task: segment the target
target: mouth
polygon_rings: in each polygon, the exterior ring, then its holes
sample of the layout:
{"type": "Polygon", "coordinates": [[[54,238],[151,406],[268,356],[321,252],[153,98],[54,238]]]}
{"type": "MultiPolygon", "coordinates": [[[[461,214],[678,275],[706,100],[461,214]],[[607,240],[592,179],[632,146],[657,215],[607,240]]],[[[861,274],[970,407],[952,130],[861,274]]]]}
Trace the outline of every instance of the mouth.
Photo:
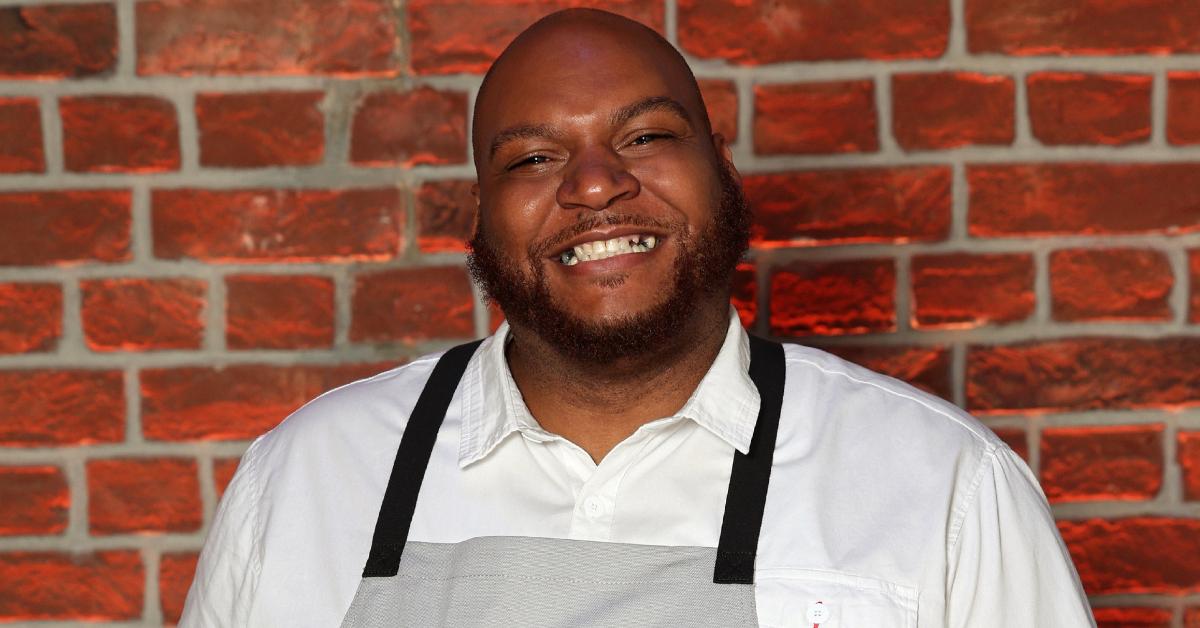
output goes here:
{"type": "Polygon", "coordinates": [[[652,250],[660,244],[661,240],[659,236],[644,234],[630,234],[606,239],[598,239],[577,244],[562,251],[553,258],[565,266],[572,266],[582,263],[597,261],[623,255],[643,254],[652,250]]]}

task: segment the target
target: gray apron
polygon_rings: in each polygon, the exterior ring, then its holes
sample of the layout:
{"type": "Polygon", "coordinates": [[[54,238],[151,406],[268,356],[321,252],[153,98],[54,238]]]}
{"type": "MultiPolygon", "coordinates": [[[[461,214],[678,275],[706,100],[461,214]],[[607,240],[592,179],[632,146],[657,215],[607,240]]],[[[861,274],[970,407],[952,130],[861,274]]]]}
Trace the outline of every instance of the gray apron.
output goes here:
{"type": "Polygon", "coordinates": [[[752,336],[749,374],[763,399],[748,454],[735,453],[718,547],[659,546],[527,537],[478,537],[458,543],[408,542],[407,537],[423,477],[440,426],[464,370],[480,341],[458,346],[443,355],[423,389],[404,432],[381,507],[363,577],[342,624],[344,628],[414,626],[492,626],[547,627],[602,626],[758,626],[754,593],[754,566],[783,395],[784,353],[781,345],[752,336]]]}

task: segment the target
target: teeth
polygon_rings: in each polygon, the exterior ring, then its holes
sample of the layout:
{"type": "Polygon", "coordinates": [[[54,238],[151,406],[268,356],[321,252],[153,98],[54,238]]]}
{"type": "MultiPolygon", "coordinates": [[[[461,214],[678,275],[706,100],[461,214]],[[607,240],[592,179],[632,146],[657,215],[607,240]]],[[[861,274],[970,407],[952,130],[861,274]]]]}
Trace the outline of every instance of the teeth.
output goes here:
{"type": "Polygon", "coordinates": [[[656,247],[658,241],[656,237],[651,235],[632,235],[604,240],[599,240],[580,244],[562,253],[559,261],[565,265],[574,265],[580,262],[594,261],[604,259],[618,255],[646,252],[656,247]]]}

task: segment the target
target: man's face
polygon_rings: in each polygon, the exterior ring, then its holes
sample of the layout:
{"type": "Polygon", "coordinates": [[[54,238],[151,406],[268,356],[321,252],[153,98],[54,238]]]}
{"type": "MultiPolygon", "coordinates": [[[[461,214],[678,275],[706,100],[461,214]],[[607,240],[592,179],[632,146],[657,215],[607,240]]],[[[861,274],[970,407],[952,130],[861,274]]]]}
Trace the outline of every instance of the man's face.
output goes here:
{"type": "Polygon", "coordinates": [[[600,39],[555,37],[522,50],[497,71],[480,105],[476,125],[480,215],[471,263],[476,276],[514,324],[527,326],[540,336],[581,357],[619,356],[650,336],[675,331],[701,297],[726,294],[729,272],[745,246],[745,209],[735,175],[725,163],[723,140],[714,141],[705,128],[699,102],[683,75],[654,69],[657,50],[641,50],[600,39]]]}

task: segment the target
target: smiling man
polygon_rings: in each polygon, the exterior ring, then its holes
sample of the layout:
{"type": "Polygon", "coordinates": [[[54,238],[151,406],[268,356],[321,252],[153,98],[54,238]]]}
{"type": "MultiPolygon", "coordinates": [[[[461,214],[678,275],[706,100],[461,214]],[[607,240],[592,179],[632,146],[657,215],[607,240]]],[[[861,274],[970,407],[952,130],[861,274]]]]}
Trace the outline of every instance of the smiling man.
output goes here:
{"type": "Polygon", "coordinates": [[[1026,466],[988,430],[952,405],[813,349],[749,337],[729,307],[730,275],[747,245],[749,216],[724,138],[712,132],[697,86],[683,58],[655,32],[621,17],[591,9],[550,15],[521,34],[492,66],[477,97],[473,133],[479,215],[469,263],[476,280],[507,316],[497,334],[330,392],[307,405],[249,448],[216,516],[185,608],[184,626],[756,626],[884,627],[1092,625],[1087,604],[1044,499],[1026,466]]]}

